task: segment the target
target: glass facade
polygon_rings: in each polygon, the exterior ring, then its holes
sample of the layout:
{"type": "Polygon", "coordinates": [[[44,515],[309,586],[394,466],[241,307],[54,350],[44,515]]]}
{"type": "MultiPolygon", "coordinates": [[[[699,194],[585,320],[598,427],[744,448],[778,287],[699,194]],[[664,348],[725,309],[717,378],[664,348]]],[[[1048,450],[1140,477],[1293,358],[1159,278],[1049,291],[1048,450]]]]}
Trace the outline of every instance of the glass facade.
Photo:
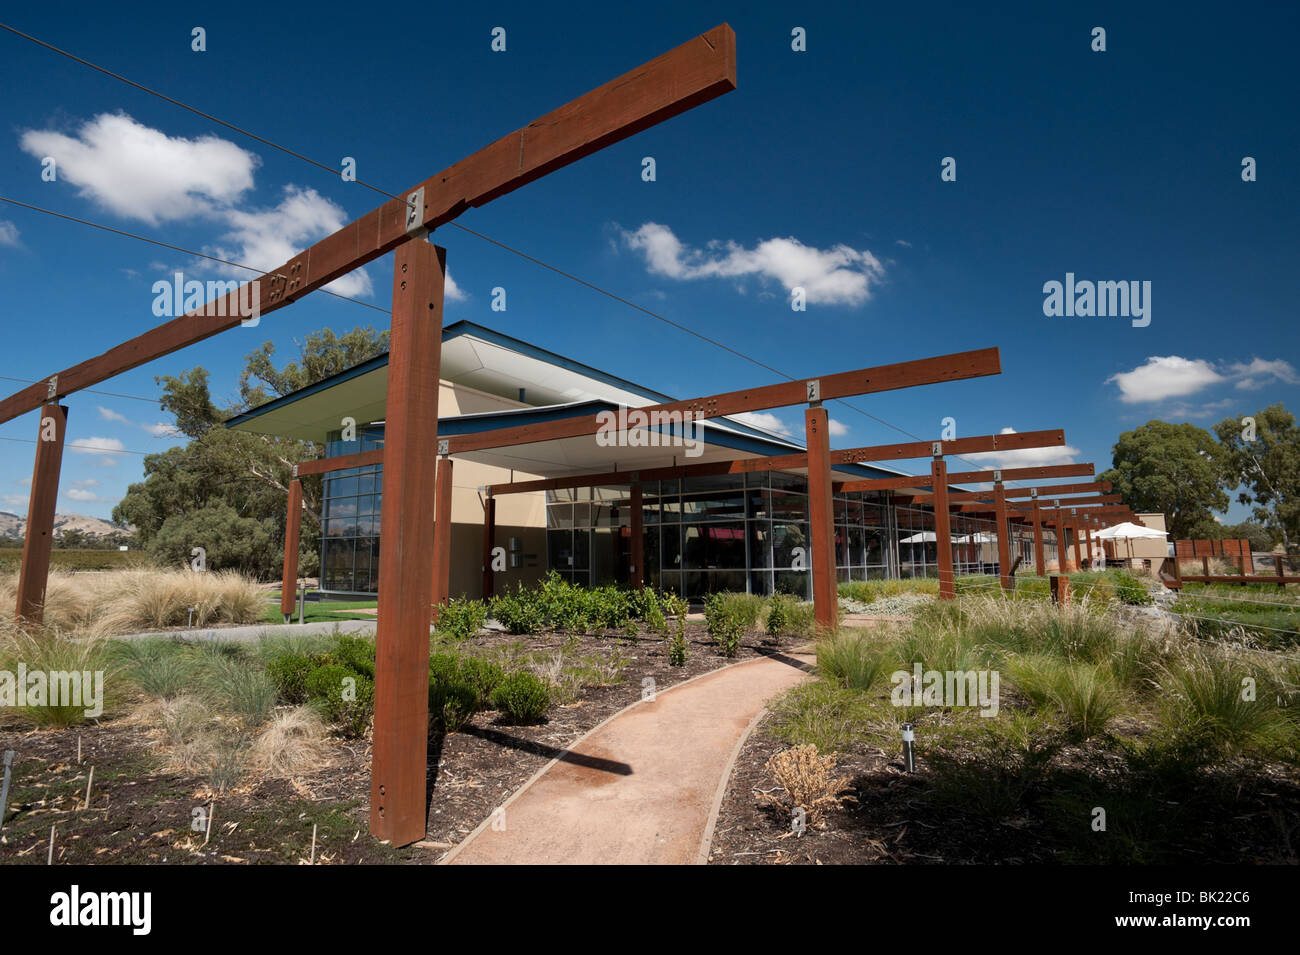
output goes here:
{"type": "MultiPolygon", "coordinates": [[[[762,472],[745,475],[709,476],[642,484],[644,550],[642,559],[649,585],[695,597],[721,590],[788,593],[810,597],[808,501],[806,476],[776,472],[762,472]]],[[[548,565],[570,581],[590,585],[626,582],[630,536],[629,494],[626,488],[581,488],[547,492],[548,565]]],[[[855,493],[834,496],[835,540],[839,580],[858,580],[891,576],[898,563],[893,543],[892,508],[878,495],[855,493]]]]}
{"type": "MultiPolygon", "coordinates": [[[[375,593],[378,589],[380,516],[382,489],[382,465],[375,465],[324,474],[322,500],[322,522],[321,586],[322,590],[348,593],[375,593]]],[[[328,434],[326,456],[334,456],[381,448],[383,444],[383,429],[360,430],[353,441],[343,441],[340,430],[328,434]]]]}
{"type": "MultiPolygon", "coordinates": [[[[717,591],[782,592],[811,600],[807,478],[797,474],[762,472],[743,475],[708,476],[642,483],[644,549],[641,561],[649,585],[695,598],[717,591]]],[[[938,575],[933,511],[892,505],[888,492],[834,495],[835,549],[838,581],[938,575]]],[[[547,566],[571,582],[592,586],[628,583],[630,541],[630,492],[626,485],[546,491],[547,566]]],[[[382,465],[326,473],[323,480],[321,586],[326,592],[374,594],[378,590],[382,465]]],[[[955,573],[996,573],[998,563],[994,521],[952,513],[955,573]]],[[[338,430],[327,435],[328,457],[383,447],[383,428],[361,429],[354,440],[344,441],[338,430]]],[[[1022,566],[1033,567],[1032,529],[1013,526],[1012,555],[1022,556],[1022,566]]],[[[1045,552],[1054,560],[1055,538],[1045,529],[1045,552]]]]}

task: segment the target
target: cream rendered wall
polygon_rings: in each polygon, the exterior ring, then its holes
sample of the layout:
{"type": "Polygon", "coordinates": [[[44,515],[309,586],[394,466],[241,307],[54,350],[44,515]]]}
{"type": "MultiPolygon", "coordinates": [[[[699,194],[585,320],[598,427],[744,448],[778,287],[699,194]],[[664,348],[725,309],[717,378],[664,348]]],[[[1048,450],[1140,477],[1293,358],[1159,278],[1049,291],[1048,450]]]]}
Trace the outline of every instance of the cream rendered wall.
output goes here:
{"type": "MultiPolygon", "coordinates": [[[[486,485],[536,479],[543,476],[456,459],[453,468],[450,592],[452,596],[480,597],[482,589],[483,506],[478,487],[486,485]]],[[[511,568],[507,557],[507,569],[495,575],[495,593],[514,589],[517,581],[528,585],[544,576],[546,569],[545,492],[534,492],[526,494],[506,495],[497,499],[495,544],[506,549],[511,536],[521,538],[524,557],[522,568],[511,568]]],[[[439,417],[500,411],[532,407],[524,403],[442,380],[439,395],[439,417]]]]}

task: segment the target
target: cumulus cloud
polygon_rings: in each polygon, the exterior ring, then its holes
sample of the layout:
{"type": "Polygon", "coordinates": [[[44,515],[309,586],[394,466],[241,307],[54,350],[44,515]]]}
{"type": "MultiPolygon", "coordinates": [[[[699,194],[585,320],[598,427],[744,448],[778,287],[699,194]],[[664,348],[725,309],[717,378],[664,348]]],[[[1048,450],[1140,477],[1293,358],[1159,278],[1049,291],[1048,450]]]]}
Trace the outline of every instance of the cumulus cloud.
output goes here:
{"type": "Polygon", "coordinates": [[[1256,357],[1249,363],[1236,362],[1229,366],[1228,373],[1239,379],[1234,386],[1242,390],[1256,390],[1276,381],[1291,385],[1300,384],[1300,375],[1290,363],[1281,359],[1267,360],[1256,357]]]}
{"type": "Polygon", "coordinates": [[[256,155],[212,134],[192,139],[173,137],[140,123],[124,113],[101,114],[83,123],[74,135],[48,130],[28,130],[20,138],[21,149],[38,159],[54,157],[59,178],[77,187],[81,195],[125,218],[141,220],[151,225],[212,213],[237,201],[241,195],[253,187],[253,173],[260,161],[256,155]]]}
{"type": "Polygon", "coordinates": [[[797,287],[804,288],[809,304],[860,305],[869,299],[875,286],[884,279],[885,268],[870,251],[854,249],[842,244],[825,249],[809,246],[792,237],[766,239],[749,249],[734,241],[712,241],[703,249],[694,249],[681,242],[669,227],[658,223],[648,222],[633,232],[621,230],[624,245],[643,254],[647,268],[651,273],[679,280],[710,278],[755,278],[763,282],[775,281],[789,291],[797,287]]]}
{"type": "Polygon", "coordinates": [[[70,442],[66,446],[67,450],[80,454],[93,455],[99,455],[98,463],[104,466],[114,466],[118,463],[117,459],[125,449],[123,444],[119,439],[103,437],[89,437],[70,442]]]}
{"type": "Polygon", "coordinates": [[[11,222],[6,220],[0,220],[0,245],[16,247],[19,243],[19,231],[15,225],[11,222]]]}
{"type": "Polygon", "coordinates": [[[99,500],[99,496],[90,491],[77,488],[70,488],[65,495],[70,500],[81,502],[90,502],[99,500]]]}
{"type": "MultiPolygon", "coordinates": [[[[232,228],[210,252],[215,255],[265,271],[277,268],[313,242],[342,228],[349,221],[342,208],[313,189],[287,186],[280,203],[273,208],[251,211],[231,209],[223,216],[232,228]]],[[[374,290],[365,269],[358,269],[325,286],[339,294],[351,296],[368,295],[374,290]]],[[[249,277],[245,270],[221,267],[229,275],[244,279],[249,277]]]]}
{"type": "Polygon", "coordinates": [[[768,412],[746,412],[728,416],[732,421],[758,429],[767,431],[780,436],[787,437],[793,436],[793,430],[776,415],[768,412]]]}
{"type": "Polygon", "coordinates": [[[828,418],[828,425],[829,435],[832,437],[840,437],[846,435],[849,430],[848,426],[838,420],[833,418],[828,418]]]}
{"type": "MultiPolygon", "coordinates": [[[[1124,403],[1153,403],[1169,398],[1185,397],[1212,386],[1233,382],[1239,390],[1255,390],[1277,382],[1289,385],[1300,385],[1300,375],[1290,363],[1281,359],[1268,360],[1256,357],[1249,362],[1234,362],[1217,367],[1204,359],[1190,359],[1177,356],[1152,356],[1142,365],[1127,372],[1118,373],[1105,380],[1105,384],[1116,383],[1124,403]]],[[[1227,401],[1202,407],[1198,416],[1207,416],[1217,408],[1227,406],[1227,401]]],[[[1181,414],[1192,414],[1185,407],[1176,410],[1181,414]]]]}
{"type": "Polygon", "coordinates": [[[453,279],[449,270],[446,270],[444,277],[444,297],[446,301],[455,302],[462,302],[468,300],[468,294],[463,291],[453,279]]]}
{"type": "MultiPolygon", "coordinates": [[[[52,130],[27,130],[19,140],[24,151],[39,160],[49,155],[56,160],[59,180],[72,184],[84,198],[123,217],[154,225],[177,220],[208,219],[225,229],[216,242],[204,248],[204,252],[264,271],[277,268],[312,243],[342,227],[349,220],[341,206],[309,188],[286,186],[278,205],[259,209],[246,204],[260,160],[255,154],[212,134],[196,138],[175,137],[140,123],[125,113],[96,115],[70,134],[52,130]]],[[[366,270],[358,269],[326,286],[341,295],[360,296],[374,292],[366,270]]],[[[197,274],[215,271],[247,282],[248,271],[197,259],[188,269],[197,274]]]]}
{"type": "Polygon", "coordinates": [[[1199,359],[1188,359],[1177,356],[1152,356],[1142,365],[1130,371],[1118,373],[1105,380],[1106,385],[1113,382],[1119,386],[1122,401],[1126,403],[1156,402],[1167,398],[1185,396],[1226,380],[1209,362],[1199,359]]]}
{"type": "MultiPolygon", "coordinates": [[[[969,460],[995,468],[1037,467],[1075,463],[1078,457],[1082,453],[1080,449],[1067,445],[1056,447],[1032,448],[973,453],[962,455],[963,460],[969,460]]],[[[1001,430],[999,434],[1012,434],[1017,433],[1014,428],[1006,427],[1001,430]]]]}

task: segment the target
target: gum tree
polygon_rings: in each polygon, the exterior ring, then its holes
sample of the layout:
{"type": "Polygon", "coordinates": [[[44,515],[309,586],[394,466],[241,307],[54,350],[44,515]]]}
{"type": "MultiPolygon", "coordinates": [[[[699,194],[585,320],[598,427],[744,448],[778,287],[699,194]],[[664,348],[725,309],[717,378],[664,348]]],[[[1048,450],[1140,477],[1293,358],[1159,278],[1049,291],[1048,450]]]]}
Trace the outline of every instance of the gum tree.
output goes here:
{"type": "Polygon", "coordinates": [[[1210,432],[1190,424],[1176,424],[1154,420],[1135,429],[1122,433],[1113,448],[1113,467],[1099,476],[1099,480],[1109,481],[1125,503],[1135,511],[1159,512],[1165,514],[1168,524],[1167,530],[1173,538],[1217,538],[1220,534],[1212,512],[1225,512],[1230,502],[1225,487],[1223,449],[1210,432]]]}
{"type": "Polygon", "coordinates": [[[1228,418],[1216,425],[1215,430],[1222,447],[1225,470],[1230,486],[1239,487],[1238,501],[1252,507],[1253,517],[1279,536],[1287,553],[1295,553],[1300,541],[1300,430],[1293,415],[1280,402],[1263,409],[1253,416],[1240,419],[1228,418]]]}

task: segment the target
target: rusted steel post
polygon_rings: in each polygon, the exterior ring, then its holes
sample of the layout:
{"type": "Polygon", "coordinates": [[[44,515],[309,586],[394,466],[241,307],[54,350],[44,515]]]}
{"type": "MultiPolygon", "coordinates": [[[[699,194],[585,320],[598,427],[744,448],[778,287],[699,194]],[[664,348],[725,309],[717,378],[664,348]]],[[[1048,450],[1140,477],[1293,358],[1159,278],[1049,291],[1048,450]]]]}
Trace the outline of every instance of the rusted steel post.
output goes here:
{"type": "Polygon", "coordinates": [[[489,490],[484,500],[484,519],[482,591],[482,599],[487,602],[494,595],[495,583],[493,564],[493,551],[495,544],[495,520],[496,500],[489,490]]]}
{"type": "Polygon", "coordinates": [[[934,457],[931,474],[934,498],[933,502],[935,522],[936,547],[939,576],[939,599],[955,599],[955,583],[951,534],[951,519],[949,510],[946,462],[940,457],[934,457]]]}
{"type": "Polygon", "coordinates": [[[1055,574],[1050,577],[1050,586],[1052,602],[1062,606],[1070,603],[1070,580],[1067,574],[1055,574]]]}
{"type": "Polygon", "coordinates": [[[1008,536],[1008,522],[1006,510],[1006,497],[1004,484],[1000,481],[995,484],[996,527],[1000,578],[1000,582],[1004,591],[1010,591],[1014,589],[1014,580],[1010,573],[1010,550],[1008,536]]]}
{"type": "Polygon", "coordinates": [[[1036,570],[1037,576],[1042,577],[1046,575],[1046,570],[1043,535],[1041,508],[1037,500],[1033,502],[1033,517],[1034,547],[1036,570]]]}
{"type": "Polygon", "coordinates": [[[1075,566],[1079,569],[1084,569],[1081,547],[1081,526],[1077,517],[1072,519],[1071,524],[1071,534],[1073,542],[1075,562],[1075,566]]]}
{"type": "MultiPolygon", "coordinates": [[[[450,556],[451,552],[452,514],[453,460],[447,456],[437,461],[434,537],[433,602],[438,607],[446,605],[450,597],[450,556]]],[[[434,609],[435,619],[438,610],[434,609]]]]}
{"type": "Polygon", "coordinates": [[[826,409],[818,405],[805,409],[805,424],[808,461],[808,473],[811,562],[815,621],[818,627],[832,631],[838,624],[838,602],[835,560],[828,416],[826,409]]]}
{"type": "Polygon", "coordinates": [[[433,527],[426,510],[434,496],[445,251],[421,240],[410,240],[396,249],[386,409],[380,563],[370,817],[370,833],[397,846],[423,839],[426,831],[426,781],[428,738],[429,611],[433,584],[433,527]]]}
{"type": "Polygon", "coordinates": [[[54,522],[68,412],[68,408],[53,401],[41,407],[36,451],[17,592],[16,619],[19,625],[38,626],[42,623],[54,529],[54,522]]]}
{"type": "Polygon", "coordinates": [[[297,597],[298,562],[299,555],[302,500],[302,489],[300,480],[296,478],[290,482],[288,494],[282,577],[281,613],[287,620],[294,611],[297,597]]]}
{"type": "Polygon", "coordinates": [[[1068,571],[1068,565],[1066,531],[1063,522],[1063,516],[1061,507],[1058,502],[1055,509],[1055,519],[1056,545],[1058,561],[1058,573],[1065,575],[1068,571]]]}
{"type": "Polygon", "coordinates": [[[640,483],[632,483],[630,491],[630,510],[629,573],[629,583],[637,589],[644,589],[645,570],[643,566],[644,560],[643,493],[640,483]]]}

